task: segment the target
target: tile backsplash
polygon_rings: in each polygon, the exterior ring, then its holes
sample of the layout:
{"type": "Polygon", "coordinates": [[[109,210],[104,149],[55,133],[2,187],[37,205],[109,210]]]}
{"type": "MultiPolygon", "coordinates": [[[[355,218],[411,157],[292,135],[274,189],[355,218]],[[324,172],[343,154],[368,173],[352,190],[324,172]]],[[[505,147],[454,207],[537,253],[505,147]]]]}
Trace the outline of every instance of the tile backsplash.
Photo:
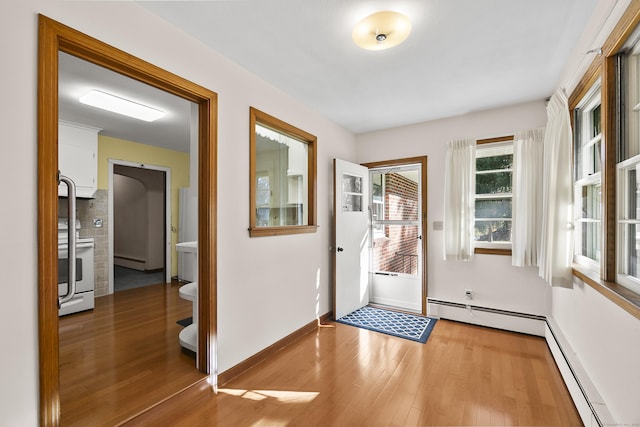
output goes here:
{"type": "MultiPolygon", "coordinates": [[[[93,199],[77,199],[77,217],[80,221],[81,226],[80,237],[85,238],[90,237],[94,238],[94,263],[95,285],[95,297],[103,296],[108,294],[108,198],[107,200],[108,191],[106,190],[97,190],[93,199]],[[100,227],[95,226],[101,223],[100,227]]],[[[59,199],[59,216],[64,217],[67,215],[66,199],[59,199]]]]}

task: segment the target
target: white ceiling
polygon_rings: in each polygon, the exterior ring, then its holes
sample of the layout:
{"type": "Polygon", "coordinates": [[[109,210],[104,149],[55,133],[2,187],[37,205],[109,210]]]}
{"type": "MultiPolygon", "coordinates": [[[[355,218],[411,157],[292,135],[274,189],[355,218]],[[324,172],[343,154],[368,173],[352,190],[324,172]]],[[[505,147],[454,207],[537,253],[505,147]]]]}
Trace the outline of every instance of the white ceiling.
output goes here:
{"type": "Polygon", "coordinates": [[[59,119],[102,129],[101,134],[112,137],[189,153],[191,103],[181,98],[75,57],[64,53],[59,53],[59,119]],[[97,89],[165,111],[165,117],[151,123],[131,118],[79,103],[78,98],[93,89],[97,89]]]}
{"type": "Polygon", "coordinates": [[[282,90],[353,132],[358,133],[393,127],[523,102],[543,99],[551,95],[558,85],[564,65],[596,5],[596,0],[367,0],[225,0],[219,1],[142,1],[141,5],[282,90]],[[393,10],[406,14],[413,22],[412,32],[406,42],[395,48],[381,51],[369,51],[357,48],[350,37],[354,24],[369,14],[381,10],[393,10]]]}
{"type": "MultiPolygon", "coordinates": [[[[596,5],[597,0],[418,0],[374,1],[354,0],[216,0],[210,1],[143,1],[139,4],[330,119],[356,134],[546,98],[557,88],[566,61],[596,5]],[[356,22],[369,14],[381,10],[395,10],[408,15],[413,23],[412,33],[402,45],[388,50],[368,51],[356,47],[351,38],[351,31],[356,22]]],[[[106,135],[188,152],[189,128],[189,102],[61,53],[60,78],[60,118],[101,128],[106,135]],[[90,88],[99,88],[168,111],[168,118],[149,124],[77,104],[77,97],[90,88]]]]}

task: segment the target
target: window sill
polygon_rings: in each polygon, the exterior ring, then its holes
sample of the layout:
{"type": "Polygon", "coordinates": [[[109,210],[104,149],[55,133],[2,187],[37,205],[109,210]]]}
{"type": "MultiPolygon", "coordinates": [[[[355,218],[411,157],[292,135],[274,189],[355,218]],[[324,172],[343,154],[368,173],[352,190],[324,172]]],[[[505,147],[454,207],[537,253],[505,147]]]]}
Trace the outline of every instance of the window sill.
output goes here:
{"type": "Polygon", "coordinates": [[[512,255],[512,251],[511,249],[489,248],[475,248],[474,251],[475,254],[484,254],[495,255],[510,256],[512,255]]]}
{"type": "Polygon", "coordinates": [[[640,296],[628,289],[616,283],[603,281],[595,272],[587,270],[582,266],[573,264],[573,275],[600,293],[608,299],[638,319],[640,319],[640,296]]]}
{"type": "Polygon", "coordinates": [[[305,226],[290,226],[268,227],[263,227],[249,228],[250,237],[259,237],[274,236],[295,234],[316,233],[318,226],[316,225],[309,225],[305,226]]]}

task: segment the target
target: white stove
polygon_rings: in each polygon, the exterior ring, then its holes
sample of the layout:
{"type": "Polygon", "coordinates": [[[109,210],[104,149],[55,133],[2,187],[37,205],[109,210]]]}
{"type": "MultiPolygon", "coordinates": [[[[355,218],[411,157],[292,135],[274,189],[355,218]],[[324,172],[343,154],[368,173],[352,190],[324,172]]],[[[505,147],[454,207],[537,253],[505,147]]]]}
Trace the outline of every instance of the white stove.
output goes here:
{"type": "MultiPolygon", "coordinates": [[[[80,222],[76,220],[76,293],[71,300],[62,304],[59,310],[59,316],[92,309],[94,308],[94,238],[79,238],[80,222]]],[[[68,222],[66,218],[59,218],[58,223],[58,286],[59,296],[66,295],[68,288],[68,222]]]]}

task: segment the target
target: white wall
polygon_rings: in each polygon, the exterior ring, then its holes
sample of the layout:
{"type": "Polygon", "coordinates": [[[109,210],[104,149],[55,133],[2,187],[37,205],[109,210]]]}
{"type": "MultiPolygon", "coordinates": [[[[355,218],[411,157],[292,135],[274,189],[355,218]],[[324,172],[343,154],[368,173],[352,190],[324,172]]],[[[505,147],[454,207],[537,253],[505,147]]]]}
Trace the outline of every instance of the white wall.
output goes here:
{"type": "MultiPolygon", "coordinates": [[[[574,287],[570,289],[553,288],[551,315],[594,385],[618,425],[640,425],[640,371],[637,366],[640,359],[640,320],[634,317],[592,288],[578,280],[574,279],[574,287]]],[[[584,54],[588,50],[602,46],[631,0],[600,0],[598,6],[577,46],[571,56],[559,85],[566,88],[569,93],[574,88],[593,59],[593,54],[584,54]]]]}
{"type": "Polygon", "coordinates": [[[0,172],[3,200],[11,201],[12,209],[0,209],[2,224],[12,224],[4,228],[0,253],[2,272],[1,291],[12,298],[0,311],[0,335],[4,349],[0,374],[0,425],[36,426],[38,418],[37,269],[37,12],[46,15],[219,93],[219,185],[218,295],[219,299],[219,370],[227,369],[330,310],[330,264],[329,251],[331,231],[331,157],[355,160],[355,144],[353,135],[321,117],[313,111],[166,24],[132,2],[73,2],[57,0],[11,0],[3,2],[0,17],[0,42],[6,59],[3,63],[0,114],[4,126],[0,172]],[[318,232],[314,234],[249,239],[248,234],[249,149],[248,134],[250,105],[318,136],[318,232]]]}
{"type": "MultiPolygon", "coordinates": [[[[428,297],[464,303],[464,288],[474,289],[474,304],[520,312],[552,316],[614,418],[619,423],[626,425],[640,425],[640,407],[638,393],[640,386],[640,372],[637,368],[640,357],[640,321],[588,286],[577,280],[573,289],[552,289],[537,277],[537,268],[512,268],[510,256],[477,255],[472,262],[444,262],[442,255],[442,232],[432,230],[432,223],[443,219],[445,143],[456,138],[485,138],[510,134],[515,131],[542,126],[546,123],[545,104],[541,101],[371,133],[357,136],[357,162],[368,162],[425,155],[429,156],[428,165],[428,277],[428,297]]],[[[485,319],[481,312],[474,315],[456,313],[460,320],[484,325],[485,319]]],[[[518,328],[515,322],[509,327],[518,328]]]]}
{"type": "MultiPolygon", "coordinates": [[[[359,163],[428,155],[428,203],[427,216],[429,227],[426,234],[428,241],[428,297],[454,302],[465,303],[464,289],[472,289],[474,294],[473,304],[488,307],[540,315],[546,315],[549,309],[550,289],[538,276],[536,268],[517,268],[511,266],[511,256],[477,255],[469,262],[443,261],[443,232],[433,230],[433,221],[443,221],[444,179],[444,167],[447,141],[463,138],[479,139],[509,135],[521,130],[542,127],[546,124],[546,114],[544,102],[540,101],[493,110],[364,134],[357,136],[357,159],[359,163]]],[[[466,313],[463,320],[475,323],[479,313],[472,315],[466,313]]]]}
{"type": "Polygon", "coordinates": [[[582,365],[607,406],[611,414],[619,425],[640,425],[640,398],[638,394],[640,387],[640,371],[637,366],[640,359],[640,321],[582,281],[575,279],[573,289],[554,288],[552,292],[552,315],[582,365]]]}
{"type": "MultiPolygon", "coordinates": [[[[422,155],[429,155],[429,224],[442,218],[444,143],[450,139],[464,137],[485,138],[545,124],[543,102],[534,103],[364,135],[357,139],[357,157],[353,136],[293,100],[130,2],[72,2],[60,0],[9,0],[2,3],[0,17],[0,44],[6,59],[2,68],[0,111],[4,131],[0,169],[3,201],[11,201],[11,209],[0,209],[0,223],[4,225],[0,259],[3,275],[0,288],[6,296],[0,315],[0,335],[4,349],[0,371],[0,425],[38,425],[37,266],[37,13],[42,13],[219,93],[219,275],[219,367],[222,372],[330,309],[330,305],[331,165],[332,156],[362,162],[422,155]],[[248,234],[248,109],[251,105],[318,136],[318,213],[320,228],[317,234],[249,239],[248,234]]],[[[640,354],[639,322],[586,286],[552,292],[538,279],[534,269],[513,269],[509,257],[479,256],[469,264],[445,263],[441,255],[441,232],[429,230],[429,296],[462,301],[464,288],[472,287],[476,293],[475,304],[539,314],[548,313],[549,296],[553,295],[553,314],[618,421],[638,422],[637,391],[640,387],[637,366],[640,354]]]]}

